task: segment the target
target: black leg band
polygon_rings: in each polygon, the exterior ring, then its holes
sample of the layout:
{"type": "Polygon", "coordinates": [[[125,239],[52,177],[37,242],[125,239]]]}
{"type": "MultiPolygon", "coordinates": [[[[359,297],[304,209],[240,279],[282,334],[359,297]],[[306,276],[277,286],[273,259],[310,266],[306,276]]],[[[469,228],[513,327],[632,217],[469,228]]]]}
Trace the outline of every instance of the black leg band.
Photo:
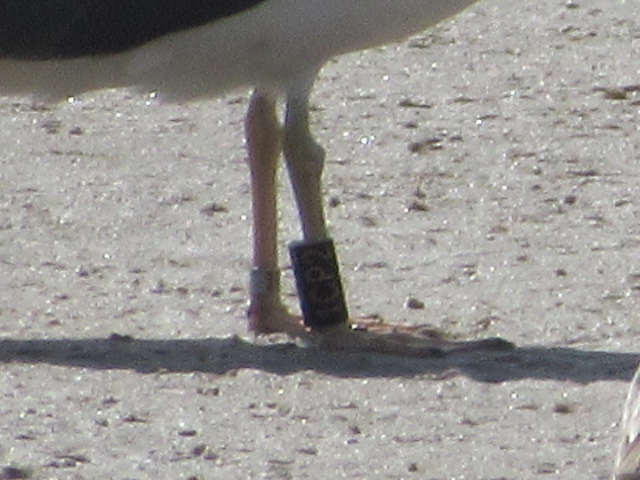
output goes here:
{"type": "Polygon", "coordinates": [[[289,246],[301,309],[303,313],[305,325],[313,329],[321,329],[348,322],[348,312],[344,296],[338,264],[333,241],[328,239],[317,242],[294,242],[289,246]]]}

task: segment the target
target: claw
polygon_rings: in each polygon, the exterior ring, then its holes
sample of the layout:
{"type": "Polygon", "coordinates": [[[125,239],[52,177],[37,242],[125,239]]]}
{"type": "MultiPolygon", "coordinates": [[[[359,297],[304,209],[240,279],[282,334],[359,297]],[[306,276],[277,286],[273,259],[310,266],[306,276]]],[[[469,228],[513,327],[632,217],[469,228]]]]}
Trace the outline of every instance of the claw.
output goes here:
{"type": "Polygon", "coordinates": [[[257,336],[279,333],[283,333],[294,339],[300,339],[304,341],[309,341],[311,333],[304,325],[301,317],[291,314],[281,303],[263,302],[258,299],[253,301],[247,311],[248,323],[248,330],[257,336]]]}
{"type": "Polygon", "coordinates": [[[360,324],[355,328],[345,325],[332,327],[323,332],[318,343],[318,347],[332,351],[345,351],[357,353],[380,353],[407,357],[430,358],[436,358],[443,357],[449,354],[476,351],[503,351],[515,348],[514,344],[499,338],[469,341],[452,341],[441,338],[421,335],[411,331],[413,327],[387,327],[387,332],[383,331],[382,324],[377,323],[371,332],[360,324]]]}

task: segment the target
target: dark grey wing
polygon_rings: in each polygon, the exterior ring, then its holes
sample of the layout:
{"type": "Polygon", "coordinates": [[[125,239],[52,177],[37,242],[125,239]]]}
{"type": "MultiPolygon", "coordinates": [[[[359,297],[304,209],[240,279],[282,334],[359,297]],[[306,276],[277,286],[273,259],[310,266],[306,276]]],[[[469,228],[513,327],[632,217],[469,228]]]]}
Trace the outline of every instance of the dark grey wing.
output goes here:
{"type": "Polygon", "coordinates": [[[138,46],[158,37],[181,30],[199,26],[237,14],[254,7],[268,0],[0,0],[0,57],[30,60],[63,59],[83,56],[113,54],[138,46]]]}

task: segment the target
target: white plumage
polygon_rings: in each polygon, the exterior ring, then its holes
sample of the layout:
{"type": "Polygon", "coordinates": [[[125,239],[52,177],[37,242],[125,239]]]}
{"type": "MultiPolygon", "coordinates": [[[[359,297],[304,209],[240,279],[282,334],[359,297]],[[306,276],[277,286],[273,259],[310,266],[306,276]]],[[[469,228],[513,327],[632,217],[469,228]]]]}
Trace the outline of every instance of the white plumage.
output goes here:
{"type": "Polygon", "coordinates": [[[170,33],[115,55],[88,56],[61,60],[28,61],[3,58],[0,50],[0,92],[5,93],[35,93],[51,98],[59,98],[97,89],[123,87],[157,91],[166,98],[185,100],[215,96],[238,87],[256,87],[285,94],[298,83],[309,83],[324,63],[337,55],[401,39],[426,28],[472,4],[476,0],[327,0],[310,2],[297,0],[268,0],[239,14],[188,29],[170,33]]]}

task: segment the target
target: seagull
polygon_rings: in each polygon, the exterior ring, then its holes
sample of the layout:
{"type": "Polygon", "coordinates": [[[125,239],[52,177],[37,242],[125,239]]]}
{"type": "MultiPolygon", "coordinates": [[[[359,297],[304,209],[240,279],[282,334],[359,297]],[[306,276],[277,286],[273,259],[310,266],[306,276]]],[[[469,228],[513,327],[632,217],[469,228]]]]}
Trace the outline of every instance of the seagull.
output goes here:
{"type": "Polygon", "coordinates": [[[30,94],[53,102],[93,90],[123,88],[155,93],[166,101],[188,102],[215,97],[236,89],[253,88],[244,124],[251,183],[253,228],[253,254],[247,327],[257,336],[280,332],[325,349],[425,357],[478,349],[506,349],[513,345],[499,338],[470,341],[449,341],[404,328],[379,329],[374,325],[354,328],[346,307],[335,249],[325,220],[321,184],[325,153],[312,135],[309,124],[310,97],[315,78],[325,63],[335,56],[404,39],[464,10],[476,0],[15,0],[0,0],[0,95],[30,94]],[[290,249],[303,316],[291,314],[281,301],[277,235],[276,172],[281,153],[284,158],[297,204],[304,239],[291,245],[290,249]],[[279,122],[276,106],[280,100],[284,105],[284,120],[279,122]]]}
{"type": "Polygon", "coordinates": [[[615,458],[613,472],[613,480],[640,480],[640,366],[636,371],[630,384],[623,412],[621,423],[622,436],[617,454],[615,458]]]}

